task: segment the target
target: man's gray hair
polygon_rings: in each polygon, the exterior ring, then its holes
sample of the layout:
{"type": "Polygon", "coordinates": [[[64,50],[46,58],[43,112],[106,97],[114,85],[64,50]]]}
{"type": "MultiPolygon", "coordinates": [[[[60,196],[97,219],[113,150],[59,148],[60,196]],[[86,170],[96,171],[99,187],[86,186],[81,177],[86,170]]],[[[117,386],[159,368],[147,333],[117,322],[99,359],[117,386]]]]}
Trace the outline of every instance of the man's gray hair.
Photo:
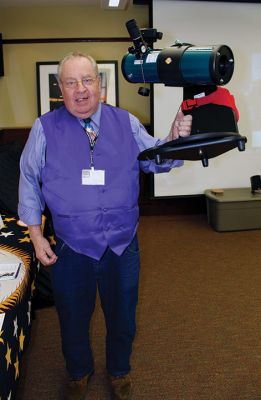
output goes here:
{"type": "Polygon", "coordinates": [[[65,62],[67,62],[67,61],[78,57],[82,57],[87,59],[91,63],[95,76],[98,76],[99,72],[98,71],[98,67],[96,62],[94,59],[94,58],[87,54],[81,52],[75,51],[76,52],[71,52],[64,56],[64,57],[59,63],[57,71],[59,82],[60,80],[61,75],[62,71],[62,68],[65,62]]]}

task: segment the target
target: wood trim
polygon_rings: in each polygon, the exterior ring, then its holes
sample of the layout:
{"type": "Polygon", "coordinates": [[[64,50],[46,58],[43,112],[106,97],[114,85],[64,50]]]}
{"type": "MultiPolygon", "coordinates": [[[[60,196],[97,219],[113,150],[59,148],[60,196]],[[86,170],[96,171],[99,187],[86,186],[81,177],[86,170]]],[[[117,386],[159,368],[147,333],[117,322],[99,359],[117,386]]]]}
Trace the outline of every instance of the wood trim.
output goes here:
{"type": "Polygon", "coordinates": [[[140,173],[140,194],[139,199],[140,215],[146,215],[144,216],[155,215],[176,215],[199,214],[206,214],[207,210],[206,200],[204,195],[186,196],[177,196],[162,198],[158,198],[152,197],[151,192],[151,174],[145,174],[142,170],[140,173]]]}
{"type": "Polygon", "coordinates": [[[0,145],[3,144],[5,144],[16,141],[24,145],[26,142],[28,138],[29,133],[31,128],[2,128],[4,129],[0,129],[0,145]]]}
{"type": "Polygon", "coordinates": [[[59,43],[80,42],[131,42],[131,41],[130,37],[96,37],[86,38],[83,37],[79,38],[39,38],[17,39],[1,39],[0,44],[6,45],[13,44],[22,44],[43,43],[59,43]]]}

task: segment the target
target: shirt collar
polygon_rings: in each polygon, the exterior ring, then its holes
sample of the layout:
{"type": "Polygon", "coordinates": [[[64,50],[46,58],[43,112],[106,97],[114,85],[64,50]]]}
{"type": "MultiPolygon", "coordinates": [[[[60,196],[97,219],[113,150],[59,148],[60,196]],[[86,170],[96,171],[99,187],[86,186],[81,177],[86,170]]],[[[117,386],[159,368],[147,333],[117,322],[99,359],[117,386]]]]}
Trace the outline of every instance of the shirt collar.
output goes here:
{"type": "MultiPolygon", "coordinates": [[[[96,128],[98,131],[100,127],[101,110],[101,103],[99,103],[98,107],[95,113],[91,115],[92,122],[95,126],[93,127],[96,128]]],[[[78,119],[82,126],[84,126],[84,121],[82,119],[78,118],[78,119]]]]}

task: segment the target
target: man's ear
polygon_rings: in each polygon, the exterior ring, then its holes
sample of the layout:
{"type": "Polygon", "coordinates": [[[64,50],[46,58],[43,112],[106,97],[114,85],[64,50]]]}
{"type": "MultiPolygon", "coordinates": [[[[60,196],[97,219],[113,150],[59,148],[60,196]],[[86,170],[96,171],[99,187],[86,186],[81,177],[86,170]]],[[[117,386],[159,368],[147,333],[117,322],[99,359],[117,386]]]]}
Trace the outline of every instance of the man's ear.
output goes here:
{"type": "Polygon", "coordinates": [[[62,85],[60,81],[58,79],[58,84],[61,92],[63,95],[62,85]]]}
{"type": "Polygon", "coordinates": [[[97,78],[98,79],[99,91],[100,95],[102,91],[101,82],[101,78],[99,74],[97,78]]]}

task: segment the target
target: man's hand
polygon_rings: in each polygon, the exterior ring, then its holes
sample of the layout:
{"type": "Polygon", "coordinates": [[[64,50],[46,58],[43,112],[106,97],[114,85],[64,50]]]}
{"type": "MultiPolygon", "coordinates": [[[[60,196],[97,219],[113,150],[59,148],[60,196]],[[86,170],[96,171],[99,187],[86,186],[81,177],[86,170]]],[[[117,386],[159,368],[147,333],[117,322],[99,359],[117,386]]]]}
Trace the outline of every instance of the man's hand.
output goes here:
{"type": "Polygon", "coordinates": [[[42,234],[41,226],[39,225],[32,225],[30,226],[29,227],[30,237],[33,243],[36,254],[37,259],[45,266],[49,266],[53,264],[57,261],[57,257],[55,253],[53,251],[48,241],[42,234]]]}
{"type": "Polygon", "coordinates": [[[192,116],[190,115],[184,115],[182,111],[180,110],[179,110],[171,126],[171,128],[169,134],[167,138],[167,141],[169,141],[177,139],[180,137],[184,137],[189,136],[191,132],[192,122],[192,116]]]}

